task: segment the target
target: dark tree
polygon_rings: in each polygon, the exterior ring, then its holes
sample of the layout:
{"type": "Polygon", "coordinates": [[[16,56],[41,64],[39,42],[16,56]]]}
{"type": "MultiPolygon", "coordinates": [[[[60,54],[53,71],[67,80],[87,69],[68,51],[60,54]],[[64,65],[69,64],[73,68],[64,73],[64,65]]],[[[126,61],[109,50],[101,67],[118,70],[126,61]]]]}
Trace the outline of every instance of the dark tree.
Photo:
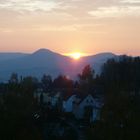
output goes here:
{"type": "Polygon", "coordinates": [[[54,78],[53,84],[54,88],[62,88],[60,89],[72,88],[73,86],[73,81],[67,77],[62,75],[59,75],[55,80],[54,78]]]}
{"type": "Polygon", "coordinates": [[[50,91],[52,88],[52,79],[50,75],[43,75],[42,79],[41,80],[43,87],[44,92],[50,91]]]}
{"type": "Polygon", "coordinates": [[[12,73],[10,79],[9,78],[9,83],[16,83],[17,85],[18,81],[18,74],[16,73],[12,73]]]}
{"type": "Polygon", "coordinates": [[[86,94],[88,94],[92,92],[94,79],[94,70],[91,70],[93,69],[89,66],[91,65],[86,65],[88,66],[85,66],[81,74],[78,75],[79,79],[80,90],[86,94]]]}
{"type": "Polygon", "coordinates": [[[123,56],[118,59],[117,60],[113,59],[108,60],[108,62],[104,64],[103,69],[100,80],[103,82],[105,88],[105,93],[104,98],[105,96],[105,102],[104,107],[102,113],[102,119],[105,121],[106,125],[106,133],[110,138],[118,140],[129,139],[136,139],[140,138],[139,132],[140,126],[140,86],[138,86],[140,83],[140,58],[133,58],[125,56],[123,56]]]}

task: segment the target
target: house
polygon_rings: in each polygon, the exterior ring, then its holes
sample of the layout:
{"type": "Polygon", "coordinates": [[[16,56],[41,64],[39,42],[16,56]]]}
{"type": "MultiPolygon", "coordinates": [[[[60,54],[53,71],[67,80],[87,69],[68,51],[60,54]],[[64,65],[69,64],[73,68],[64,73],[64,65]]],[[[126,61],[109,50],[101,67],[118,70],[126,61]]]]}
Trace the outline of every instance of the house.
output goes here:
{"type": "Polygon", "coordinates": [[[71,112],[73,111],[73,103],[76,99],[76,95],[73,95],[69,97],[64,99],[63,104],[63,108],[64,112],[68,112],[66,113],[71,112]]]}
{"type": "Polygon", "coordinates": [[[34,93],[34,97],[37,98],[38,102],[44,104],[48,104],[48,103],[53,107],[57,105],[60,99],[60,93],[59,92],[53,93],[45,93],[41,90],[38,90],[34,93]]]}
{"type": "Polygon", "coordinates": [[[84,97],[78,97],[77,95],[73,95],[68,98],[67,100],[63,101],[63,107],[65,112],[69,112],[73,113],[76,118],[79,119],[84,119],[84,118],[89,120],[92,121],[100,120],[100,112],[103,105],[103,104],[102,100],[98,98],[94,98],[93,96],[89,94],[90,95],[88,95],[84,97]]]}

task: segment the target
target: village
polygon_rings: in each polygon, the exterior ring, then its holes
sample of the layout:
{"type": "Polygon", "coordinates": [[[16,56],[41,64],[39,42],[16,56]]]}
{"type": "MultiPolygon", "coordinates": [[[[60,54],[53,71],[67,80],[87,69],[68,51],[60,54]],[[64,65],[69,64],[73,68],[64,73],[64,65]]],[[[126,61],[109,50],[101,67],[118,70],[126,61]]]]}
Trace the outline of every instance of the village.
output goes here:
{"type": "Polygon", "coordinates": [[[37,92],[35,92],[34,96],[38,99],[39,103],[44,105],[44,107],[50,106],[52,109],[56,107],[60,110],[65,113],[69,113],[73,114],[76,119],[84,119],[86,113],[87,115],[87,119],[89,119],[91,123],[92,122],[99,120],[100,120],[100,114],[103,104],[103,97],[93,97],[93,95],[89,94],[88,94],[83,97],[75,93],[69,96],[70,95],[64,95],[64,94],[60,92],[52,93],[45,93],[40,89],[38,89],[37,92]]]}
{"type": "Polygon", "coordinates": [[[19,77],[17,74],[13,73],[7,83],[0,83],[0,111],[1,115],[0,124],[1,136],[3,140],[19,139],[23,140],[27,139],[42,140],[103,140],[107,139],[110,140],[121,140],[125,139],[130,140],[139,137],[140,122],[139,119],[140,101],[139,70],[140,58],[124,57],[126,56],[120,58],[119,62],[113,59],[109,60],[104,66],[103,71],[100,76],[95,74],[89,65],[85,66],[82,72],[78,76],[78,80],[73,81],[66,76],[61,75],[53,79],[48,75],[43,75],[41,81],[34,77],[29,76],[27,77],[19,77]]]}
{"type": "MultiPolygon", "coordinates": [[[[94,96],[91,94],[89,94],[82,96],[76,92],[76,88],[71,95],[67,95],[64,91],[46,92],[48,93],[43,92],[43,89],[39,88],[34,94],[34,97],[37,98],[38,102],[42,107],[44,111],[45,120],[50,121],[48,122],[43,121],[45,125],[46,123],[46,131],[45,135],[47,140],[48,135],[47,135],[50,131],[49,136],[51,132],[54,138],[54,136],[62,138],[65,134],[68,128],[72,136],[72,134],[75,134],[73,138],[81,140],[85,139],[86,135],[86,130],[89,128],[90,124],[93,124],[101,119],[101,110],[103,106],[103,97],[98,95],[94,96]],[[72,131],[71,132],[69,129],[74,130],[72,131]]],[[[38,121],[41,116],[40,113],[36,113],[34,116],[38,121]]]]}

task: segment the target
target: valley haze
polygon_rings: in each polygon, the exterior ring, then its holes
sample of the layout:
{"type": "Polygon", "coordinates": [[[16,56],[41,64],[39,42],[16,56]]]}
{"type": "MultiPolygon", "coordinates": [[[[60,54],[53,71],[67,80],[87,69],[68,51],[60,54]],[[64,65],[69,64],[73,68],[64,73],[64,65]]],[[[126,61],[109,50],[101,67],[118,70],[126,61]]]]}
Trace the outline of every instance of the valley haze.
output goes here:
{"type": "Polygon", "coordinates": [[[0,82],[6,82],[9,80],[10,76],[12,73],[16,73],[20,76],[34,76],[40,79],[43,75],[43,74],[50,75],[54,78],[58,76],[59,75],[65,75],[73,79],[75,79],[77,76],[82,70],[86,65],[90,64],[91,66],[95,71],[95,72],[99,74],[101,71],[101,67],[108,59],[113,58],[118,56],[112,53],[101,53],[94,55],[81,57],[79,60],[74,60],[74,59],[67,56],[62,55],[58,53],[53,52],[47,49],[40,49],[35,52],[30,54],[22,53],[0,53],[0,82]]]}

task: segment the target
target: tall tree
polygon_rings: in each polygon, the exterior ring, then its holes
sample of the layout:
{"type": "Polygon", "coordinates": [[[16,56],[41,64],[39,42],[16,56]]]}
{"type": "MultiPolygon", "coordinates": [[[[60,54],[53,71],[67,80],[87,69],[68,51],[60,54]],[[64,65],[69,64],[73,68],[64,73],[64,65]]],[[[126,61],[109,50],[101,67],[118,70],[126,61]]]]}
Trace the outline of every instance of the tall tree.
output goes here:
{"type": "Polygon", "coordinates": [[[42,79],[41,80],[43,87],[44,92],[46,92],[52,89],[52,79],[50,75],[43,75],[42,79]]]}
{"type": "Polygon", "coordinates": [[[108,125],[109,127],[105,129],[108,130],[108,134],[114,136],[114,138],[118,140],[123,139],[131,139],[140,138],[139,132],[138,131],[140,128],[140,119],[139,121],[140,113],[140,88],[137,83],[140,83],[140,72],[139,74],[140,68],[140,58],[134,58],[125,56],[121,56],[119,60],[111,59],[103,66],[103,70],[101,76],[101,80],[102,80],[105,87],[105,102],[102,116],[104,121],[107,123],[106,126],[108,125]],[[111,133],[109,134],[109,130],[110,130],[111,133]]]}
{"type": "Polygon", "coordinates": [[[54,79],[53,84],[54,87],[57,88],[63,88],[61,89],[66,88],[72,88],[73,86],[73,81],[66,76],[64,75],[59,75],[58,77],[54,79]]]}
{"type": "Polygon", "coordinates": [[[86,65],[88,66],[85,66],[81,74],[78,75],[79,79],[80,88],[83,93],[84,91],[86,95],[87,94],[91,93],[93,88],[94,74],[95,74],[94,69],[93,71],[90,65],[86,65]]]}
{"type": "Polygon", "coordinates": [[[17,85],[18,81],[18,74],[16,73],[12,73],[10,79],[9,78],[9,83],[16,83],[17,85]]]}

